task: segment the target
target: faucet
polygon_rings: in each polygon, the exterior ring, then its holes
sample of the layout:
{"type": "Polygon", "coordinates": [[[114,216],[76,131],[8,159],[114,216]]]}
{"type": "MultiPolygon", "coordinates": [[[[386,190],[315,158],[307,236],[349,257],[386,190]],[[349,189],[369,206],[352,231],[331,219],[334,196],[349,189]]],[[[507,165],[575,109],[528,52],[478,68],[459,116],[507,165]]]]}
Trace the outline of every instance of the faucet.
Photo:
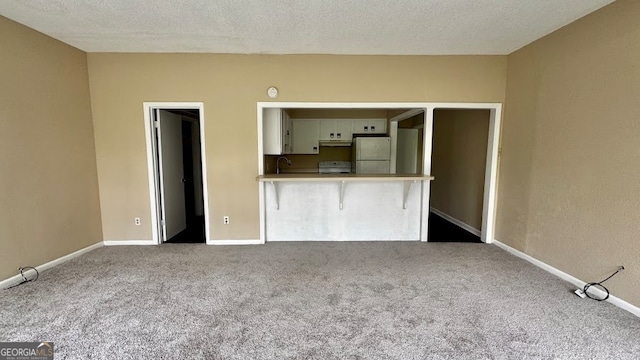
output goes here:
{"type": "Polygon", "coordinates": [[[282,159],[286,160],[286,162],[287,166],[291,166],[291,161],[286,157],[282,156],[277,159],[276,166],[276,174],[279,174],[280,172],[280,168],[279,163],[282,159]]]}

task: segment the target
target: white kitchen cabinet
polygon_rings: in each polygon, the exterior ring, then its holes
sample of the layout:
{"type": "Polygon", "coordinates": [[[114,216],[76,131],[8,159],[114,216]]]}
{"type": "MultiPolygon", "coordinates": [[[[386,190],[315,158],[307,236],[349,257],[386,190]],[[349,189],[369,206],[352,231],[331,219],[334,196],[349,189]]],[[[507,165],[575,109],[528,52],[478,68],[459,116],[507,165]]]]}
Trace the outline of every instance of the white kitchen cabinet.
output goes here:
{"type": "Polygon", "coordinates": [[[319,120],[299,119],[292,119],[292,145],[291,154],[318,154],[319,147],[320,124],[319,120]]]}
{"type": "Polygon", "coordinates": [[[352,120],[346,119],[319,119],[320,128],[320,132],[319,141],[343,141],[350,142],[352,138],[352,120]]]}
{"type": "Polygon", "coordinates": [[[351,141],[352,139],[352,128],[353,124],[352,120],[342,120],[338,119],[336,120],[335,121],[335,130],[338,135],[338,137],[344,139],[342,140],[351,141]]]}
{"type": "Polygon", "coordinates": [[[279,108],[265,108],[263,114],[263,151],[265,155],[278,155],[291,153],[291,120],[288,114],[283,110],[279,108]]]}
{"type": "Polygon", "coordinates": [[[284,128],[283,129],[284,146],[283,151],[284,149],[284,154],[290,154],[292,147],[292,121],[288,113],[283,110],[282,112],[284,128]]]}
{"type": "Polygon", "coordinates": [[[324,141],[329,140],[335,140],[335,129],[334,125],[335,121],[333,120],[318,120],[319,122],[319,126],[320,130],[319,139],[324,141]]]}
{"type": "Polygon", "coordinates": [[[357,119],[353,121],[353,134],[387,134],[387,119],[357,119]]]}

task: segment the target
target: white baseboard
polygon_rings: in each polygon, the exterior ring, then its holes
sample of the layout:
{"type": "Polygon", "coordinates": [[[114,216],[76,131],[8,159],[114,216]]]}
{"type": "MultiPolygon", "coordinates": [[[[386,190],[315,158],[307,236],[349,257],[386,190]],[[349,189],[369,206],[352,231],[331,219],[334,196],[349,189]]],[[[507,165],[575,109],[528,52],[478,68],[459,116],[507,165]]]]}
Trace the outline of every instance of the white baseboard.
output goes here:
{"type": "MultiPolygon", "coordinates": [[[[80,256],[88,252],[104,246],[103,242],[100,242],[81,249],[72,253],[58,258],[41,265],[35,267],[39,273],[48,269],[80,256]]],[[[19,283],[23,280],[21,275],[16,275],[11,277],[0,282],[0,289],[4,289],[10,287],[19,283]]]]}
{"type": "Polygon", "coordinates": [[[432,207],[430,207],[430,211],[437,215],[454,224],[479,237],[481,236],[481,230],[477,229],[472,226],[465,223],[439,210],[432,207]]]}
{"type": "MultiPolygon", "coordinates": [[[[248,239],[246,240],[207,240],[206,243],[208,245],[254,245],[263,244],[262,240],[248,239]]],[[[105,240],[104,243],[105,246],[116,246],[120,245],[124,246],[143,245],[158,245],[154,240],[105,240]]]]}
{"type": "MultiPolygon", "coordinates": [[[[494,239],[493,244],[510,253],[529,262],[550,273],[572,284],[581,290],[585,285],[587,283],[577,278],[524,253],[494,239]]],[[[611,294],[606,301],[639,317],[640,317],[640,308],[625,301],[611,294]]],[[[589,292],[593,291],[598,296],[604,297],[607,293],[594,287],[589,290],[589,292]]]]}
{"type": "Polygon", "coordinates": [[[209,245],[260,245],[265,243],[258,239],[248,239],[246,240],[207,240],[206,244],[209,245]]]}
{"type": "Polygon", "coordinates": [[[105,246],[112,246],[123,245],[127,246],[132,245],[157,245],[157,243],[153,240],[106,240],[103,242],[105,246]]]}

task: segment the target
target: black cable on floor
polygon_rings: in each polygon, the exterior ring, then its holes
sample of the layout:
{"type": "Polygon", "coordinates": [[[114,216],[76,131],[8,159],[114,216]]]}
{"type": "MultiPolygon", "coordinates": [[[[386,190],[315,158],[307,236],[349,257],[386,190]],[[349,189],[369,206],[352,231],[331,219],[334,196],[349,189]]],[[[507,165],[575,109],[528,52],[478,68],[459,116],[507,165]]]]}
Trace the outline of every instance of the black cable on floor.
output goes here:
{"type": "Polygon", "coordinates": [[[608,280],[621,271],[624,270],[624,266],[620,266],[615,272],[603,280],[599,282],[597,282],[587,283],[583,288],[583,293],[589,298],[598,301],[603,301],[609,298],[610,294],[609,290],[603,285],[601,284],[608,280]],[[591,296],[587,291],[592,286],[598,287],[602,289],[606,294],[607,295],[603,298],[599,298],[591,296]]]}
{"type": "Polygon", "coordinates": [[[18,268],[18,269],[23,280],[19,283],[5,289],[10,289],[18,286],[27,282],[31,282],[37,280],[39,276],[39,272],[38,271],[35,267],[27,266],[26,267],[22,267],[18,268]],[[35,277],[31,278],[26,275],[25,273],[30,270],[36,271],[35,272],[35,277]]]}

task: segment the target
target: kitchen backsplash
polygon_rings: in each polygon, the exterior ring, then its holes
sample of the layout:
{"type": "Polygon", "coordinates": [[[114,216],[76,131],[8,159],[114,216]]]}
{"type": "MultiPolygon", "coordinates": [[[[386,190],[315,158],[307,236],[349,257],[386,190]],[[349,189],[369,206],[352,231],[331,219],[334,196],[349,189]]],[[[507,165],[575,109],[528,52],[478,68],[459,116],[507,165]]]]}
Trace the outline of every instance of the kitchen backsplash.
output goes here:
{"type": "MultiPolygon", "coordinates": [[[[294,154],[282,155],[288,158],[291,162],[291,166],[286,166],[284,161],[280,161],[281,170],[302,170],[317,171],[319,161],[351,161],[351,147],[320,147],[319,155],[298,155],[294,154]]],[[[265,174],[271,174],[276,173],[276,161],[281,156],[275,155],[267,155],[265,158],[265,174]]]]}

